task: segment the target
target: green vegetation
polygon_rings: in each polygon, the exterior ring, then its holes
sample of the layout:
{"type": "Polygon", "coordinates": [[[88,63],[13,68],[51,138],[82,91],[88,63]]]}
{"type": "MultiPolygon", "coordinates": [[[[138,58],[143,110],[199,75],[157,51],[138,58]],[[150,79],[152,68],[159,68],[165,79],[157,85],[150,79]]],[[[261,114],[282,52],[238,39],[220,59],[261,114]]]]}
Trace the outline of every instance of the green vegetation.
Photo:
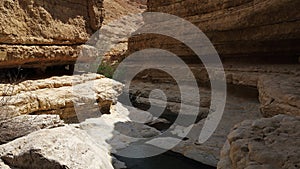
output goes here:
{"type": "Polygon", "coordinates": [[[104,62],[102,62],[98,68],[97,73],[101,74],[108,78],[112,78],[115,70],[116,68],[116,66],[113,66],[108,63],[104,62]]]}
{"type": "Polygon", "coordinates": [[[108,78],[113,78],[118,81],[123,82],[124,78],[126,75],[126,69],[124,68],[119,68],[118,69],[119,63],[111,64],[106,62],[102,62],[98,68],[97,71],[97,73],[101,74],[108,78]]]}

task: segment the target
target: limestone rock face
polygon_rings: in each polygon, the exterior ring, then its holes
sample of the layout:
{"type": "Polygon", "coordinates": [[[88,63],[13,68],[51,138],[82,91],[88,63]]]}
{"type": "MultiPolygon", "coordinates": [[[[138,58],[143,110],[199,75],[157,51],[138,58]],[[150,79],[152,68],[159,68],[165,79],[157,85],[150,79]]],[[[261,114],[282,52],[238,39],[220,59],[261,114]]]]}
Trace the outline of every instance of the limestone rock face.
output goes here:
{"type": "Polygon", "coordinates": [[[38,115],[40,116],[32,115],[23,115],[11,119],[5,120],[0,122],[0,144],[6,143],[20,137],[24,136],[33,132],[36,131],[46,128],[52,128],[62,126],[64,125],[64,122],[60,119],[58,115],[38,115]]]}
{"type": "MultiPolygon", "coordinates": [[[[105,17],[103,23],[105,25],[106,25],[111,22],[122,18],[123,17],[127,15],[133,15],[138,14],[144,11],[140,5],[142,4],[145,5],[147,4],[144,2],[139,2],[139,0],[131,0],[127,1],[121,0],[104,0],[103,2],[103,6],[105,10],[105,17]]],[[[130,24],[130,22],[126,22],[129,24],[130,24]]]]}
{"type": "MultiPolygon", "coordinates": [[[[268,58],[272,61],[277,60],[297,62],[297,53],[299,50],[297,46],[300,37],[299,28],[299,13],[296,7],[300,7],[300,3],[292,0],[265,0],[261,1],[247,0],[231,0],[205,1],[201,2],[194,0],[189,1],[179,0],[169,0],[165,1],[161,0],[150,0],[148,3],[148,12],[163,12],[179,16],[193,23],[203,31],[213,43],[218,52],[224,60],[231,60],[235,61],[244,59],[249,60],[261,60],[268,58]]],[[[132,50],[139,48],[152,47],[161,48],[170,50],[188,60],[189,57],[194,55],[192,51],[187,49],[175,40],[170,38],[145,35],[134,38],[132,38],[132,50]]]]}
{"type": "Polygon", "coordinates": [[[79,104],[78,110],[85,109],[86,115],[81,114],[88,117],[95,111],[99,110],[103,113],[109,113],[110,106],[115,103],[118,95],[122,92],[123,86],[122,84],[113,80],[103,77],[105,76],[94,74],[83,74],[85,75],[80,75],[56,77],[40,80],[30,80],[22,82],[17,85],[5,84],[1,84],[0,87],[2,92],[0,98],[2,106],[1,109],[1,119],[4,119],[17,116],[23,114],[59,114],[61,118],[66,120],[69,119],[76,118],[76,113],[74,109],[74,103],[79,104]]]}
{"type": "Polygon", "coordinates": [[[113,169],[111,162],[111,157],[109,156],[109,152],[107,148],[101,145],[96,144],[85,131],[68,126],[51,129],[46,129],[35,132],[11,142],[0,146],[0,156],[2,163],[0,160],[0,166],[4,168],[20,168],[43,169],[54,169],[69,168],[84,169],[82,168],[91,169],[113,169]]]}
{"type": "Polygon", "coordinates": [[[62,0],[52,0],[48,1],[36,0],[19,0],[15,1],[9,0],[4,0],[0,2],[0,20],[1,24],[0,29],[0,67],[15,67],[19,65],[27,64],[41,67],[51,65],[61,65],[74,63],[83,44],[88,40],[92,33],[100,28],[103,20],[103,4],[102,0],[89,0],[85,1],[77,0],[66,1],[62,0]],[[41,65],[33,64],[37,62],[41,65]]]}
{"type": "MultiPolygon", "coordinates": [[[[203,31],[212,42],[222,59],[226,61],[247,61],[276,62],[276,60],[281,62],[290,62],[297,63],[298,59],[300,34],[299,27],[299,13],[297,9],[300,7],[300,2],[291,0],[264,0],[260,1],[250,0],[227,0],[205,1],[191,0],[187,1],[183,0],[149,0],[147,4],[149,12],[161,12],[175,15],[187,20],[194,24],[203,31]]],[[[191,63],[195,63],[197,60],[194,53],[181,43],[171,38],[154,35],[139,35],[130,39],[129,47],[132,52],[146,48],[160,48],[169,50],[191,63]]],[[[179,33],[186,34],[186,32],[181,32],[180,28],[173,30],[179,33]]]]}
{"type": "MultiPolygon", "coordinates": [[[[144,10],[145,5],[141,4],[141,2],[118,0],[106,0],[102,3],[105,10],[105,17],[103,23],[101,35],[105,36],[106,40],[105,40],[108,44],[110,48],[109,52],[106,53],[104,60],[109,63],[112,64],[123,59],[126,51],[128,50],[128,39],[132,33],[136,31],[143,23],[142,15],[141,14],[144,10]]],[[[103,48],[103,45],[95,46],[99,49],[103,48]]]]}
{"type": "Polygon", "coordinates": [[[84,1],[76,0],[66,1],[62,0],[56,1],[52,0],[48,1],[36,0],[31,1],[29,0],[19,0],[15,1],[9,0],[4,0],[0,2],[0,10],[1,30],[0,28],[1,35],[0,42],[7,44],[25,44],[29,45],[46,44],[50,45],[57,44],[73,44],[84,43],[89,37],[93,30],[100,28],[101,23],[94,23],[100,21],[100,17],[97,13],[97,9],[102,7],[102,0],[92,0],[84,1]]]}
{"type": "Polygon", "coordinates": [[[299,148],[300,144],[300,117],[293,117],[285,115],[278,115],[271,118],[266,118],[252,121],[250,120],[245,121],[235,126],[232,131],[228,136],[227,142],[224,146],[221,155],[221,159],[218,165],[218,169],[256,169],[260,168],[273,169],[295,169],[299,168],[300,164],[299,158],[300,154],[299,148]]]}
{"type": "MultiPolygon", "coordinates": [[[[123,59],[126,52],[128,48],[128,39],[132,33],[136,31],[143,24],[142,15],[141,16],[142,10],[138,10],[134,12],[136,13],[124,13],[124,15],[111,16],[115,18],[109,18],[106,20],[108,23],[101,28],[101,35],[104,39],[105,41],[105,45],[107,45],[108,49],[111,49],[106,53],[105,54],[105,58],[103,59],[107,62],[112,63],[115,61],[119,61],[123,59]]],[[[94,46],[98,49],[102,49],[103,47],[103,41],[99,43],[94,46]]],[[[115,10],[111,10],[111,12],[115,12],[115,10]]]]}
{"type": "Polygon", "coordinates": [[[261,108],[262,114],[266,117],[271,117],[276,115],[280,113],[291,115],[300,116],[300,76],[290,76],[278,75],[276,76],[264,76],[260,78],[258,85],[260,96],[259,96],[261,104],[261,108]]]}

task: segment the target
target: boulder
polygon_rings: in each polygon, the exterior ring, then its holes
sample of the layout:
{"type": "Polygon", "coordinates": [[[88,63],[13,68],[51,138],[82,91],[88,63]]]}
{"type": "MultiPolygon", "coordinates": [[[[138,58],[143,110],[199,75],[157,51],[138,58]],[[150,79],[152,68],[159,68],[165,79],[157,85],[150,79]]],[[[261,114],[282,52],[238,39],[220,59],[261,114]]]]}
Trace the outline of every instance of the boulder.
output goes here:
{"type": "MultiPolygon", "coordinates": [[[[159,148],[168,148],[169,142],[178,137],[183,140],[171,150],[181,154],[187,157],[205,164],[216,167],[218,162],[220,159],[220,152],[232,127],[236,124],[244,120],[251,119],[258,119],[262,117],[259,111],[260,104],[257,97],[259,92],[255,89],[238,86],[228,86],[226,106],[223,116],[216,130],[208,141],[202,144],[198,141],[200,134],[205,122],[210,104],[210,91],[206,88],[200,88],[201,102],[201,106],[207,109],[206,113],[199,113],[197,120],[194,125],[188,127],[184,127],[179,124],[174,123],[173,125],[169,123],[163,124],[163,130],[170,129],[173,135],[172,138],[162,138],[156,140],[160,143],[155,144],[155,146],[162,146],[159,148]],[[187,134],[189,128],[193,129],[187,134]]],[[[137,103],[142,103],[142,105],[150,106],[155,105],[161,102],[165,102],[160,99],[159,95],[151,94],[151,99],[148,98],[152,90],[159,89],[163,91],[167,99],[166,107],[171,113],[167,115],[173,115],[172,117],[178,118],[177,116],[179,112],[181,102],[186,106],[194,102],[193,97],[191,97],[187,100],[181,101],[180,93],[174,84],[162,83],[149,83],[133,81],[130,87],[130,92],[137,103]]],[[[194,116],[189,116],[184,112],[180,112],[183,117],[191,118],[194,116]]],[[[147,125],[154,126],[157,120],[155,119],[147,125]]],[[[156,116],[155,112],[151,112],[156,116]]],[[[161,126],[157,125],[159,129],[161,126]]],[[[213,112],[213,109],[209,110],[213,112]]]]}
{"type": "Polygon", "coordinates": [[[45,129],[35,132],[6,144],[0,146],[0,157],[2,161],[0,161],[0,166],[9,168],[50,169],[72,168],[81,169],[113,169],[109,152],[107,148],[94,142],[85,131],[68,126],[51,129],[45,129]]]}
{"type": "Polygon", "coordinates": [[[61,126],[65,125],[64,124],[64,122],[60,119],[58,115],[21,115],[23,116],[19,116],[6,120],[0,122],[0,144],[2,144],[6,143],[15,139],[29,134],[35,131],[37,131],[46,128],[53,128],[61,126]]]}
{"type": "Polygon", "coordinates": [[[247,120],[235,126],[227,137],[227,141],[222,150],[220,162],[218,164],[218,169],[257,169],[261,168],[270,169],[295,169],[299,168],[300,164],[299,158],[300,154],[299,148],[300,144],[300,118],[286,115],[278,115],[271,118],[266,118],[255,120],[247,120]]]}
{"type": "MultiPolygon", "coordinates": [[[[144,112],[141,115],[139,110],[132,108],[128,109],[120,103],[111,106],[110,114],[105,114],[100,117],[87,119],[79,124],[75,124],[62,126],[50,125],[44,129],[40,130],[38,121],[31,118],[33,126],[24,129],[30,129],[26,132],[34,131],[34,129],[39,130],[0,146],[0,167],[5,169],[16,168],[46,169],[51,168],[71,168],[112,169],[112,166],[122,168],[126,167],[124,163],[114,158],[111,158],[110,153],[116,153],[119,149],[127,148],[130,144],[135,142],[142,138],[147,138],[156,136],[161,133],[153,128],[145,125],[139,122],[149,122],[153,118],[150,113],[144,112]]],[[[27,116],[20,116],[7,121],[15,121],[16,127],[20,126],[19,122],[24,121],[27,116]]],[[[29,117],[35,117],[40,120],[47,116],[28,116],[29,117]]],[[[44,123],[49,124],[45,119],[44,123]]]]}

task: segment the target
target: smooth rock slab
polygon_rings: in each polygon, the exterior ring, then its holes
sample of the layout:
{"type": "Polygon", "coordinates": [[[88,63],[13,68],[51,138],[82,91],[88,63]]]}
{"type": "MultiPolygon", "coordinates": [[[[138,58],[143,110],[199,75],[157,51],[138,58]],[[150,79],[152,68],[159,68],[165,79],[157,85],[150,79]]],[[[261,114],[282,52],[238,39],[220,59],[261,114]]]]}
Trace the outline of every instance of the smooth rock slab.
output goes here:
{"type": "Polygon", "coordinates": [[[235,126],[228,136],[227,141],[222,150],[220,162],[218,164],[218,169],[262,169],[260,168],[269,169],[298,169],[300,165],[300,125],[300,118],[284,115],[278,115],[271,118],[265,118],[257,120],[247,120],[235,126]]]}
{"type": "Polygon", "coordinates": [[[108,149],[94,142],[85,131],[68,126],[51,129],[46,129],[35,132],[11,142],[0,146],[0,157],[3,162],[1,165],[7,168],[19,168],[42,169],[60,169],[64,168],[77,169],[113,169],[111,162],[111,158],[109,155],[108,149]]]}
{"type": "MultiPolygon", "coordinates": [[[[87,131],[92,138],[99,144],[102,144],[109,147],[112,153],[116,153],[117,150],[126,148],[132,143],[144,138],[150,138],[159,135],[160,133],[159,131],[142,123],[137,122],[148,121],[151,115],[149,114],[143,117],[141,115],[138,119],[130,119],[139,112],[133,108],[128,109],[120,103],[116,103],[118,104],[112,106],[110,114],[105,114],[98,118],[88,119],[80,124],[80,128],[87,131]],[[137,120],[139,121],[133,121],[137,120]]],[[[146,114],[146,112],[143,113],[146,114]]]]}

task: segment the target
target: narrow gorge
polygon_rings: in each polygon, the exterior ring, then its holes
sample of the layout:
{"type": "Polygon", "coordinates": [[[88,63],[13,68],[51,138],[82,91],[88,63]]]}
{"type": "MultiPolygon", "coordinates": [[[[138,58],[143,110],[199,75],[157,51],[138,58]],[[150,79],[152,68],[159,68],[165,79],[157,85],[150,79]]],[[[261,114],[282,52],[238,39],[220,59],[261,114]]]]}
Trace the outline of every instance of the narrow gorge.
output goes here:
{"type": "Polygon", "coordinates": [[[292,0],[159,0],[1,0],[0,7],[0,169],[7,169],[160,169],[171,168],[178,169],[298,169],[300,165],[300,36],[300,1],[292,0]],[[219,113],[220,108],[224,102],[224,110],[219,113]],[[203,142],[200,140],[209,135],[208,139],[203,142]],[[177,59],[170,59],[172,53],[177,59]],[[189,44],[198,48],[193,49],[189,44]]]}

